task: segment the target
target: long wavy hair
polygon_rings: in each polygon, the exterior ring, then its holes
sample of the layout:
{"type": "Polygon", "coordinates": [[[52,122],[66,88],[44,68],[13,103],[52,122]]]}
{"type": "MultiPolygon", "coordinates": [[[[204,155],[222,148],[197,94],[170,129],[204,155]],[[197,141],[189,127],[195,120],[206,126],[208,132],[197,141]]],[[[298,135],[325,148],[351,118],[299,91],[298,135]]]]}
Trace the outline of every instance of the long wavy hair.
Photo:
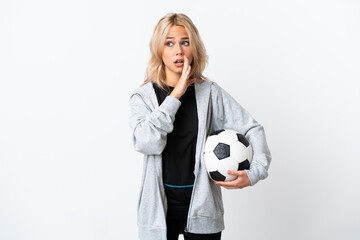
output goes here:
{"type": "Polygon", "coordinates": [[[165,82],[165,67],[162,58],[162,52],[166,39],[169,29],[173,26],[183,26],[188,34],[193,57],[193,60],[191,64],[191,70],[189,76],[190,79],[195,78],[197,82],[201,82],[209,79],[202,75],[202,73],[205,68],[207,64],[208,58],[204,45],[200,37],[199,33],[197,29],[189,17],[184,14],[180,13],[169,13],[162,17],[159,21],[155,27],[153,33],[152,37],[150,41],[150,48],[151,56],[146,70],[145,79],[143,85],[149,82],[155,83],[162,88],[166,87],[165,82]]]}

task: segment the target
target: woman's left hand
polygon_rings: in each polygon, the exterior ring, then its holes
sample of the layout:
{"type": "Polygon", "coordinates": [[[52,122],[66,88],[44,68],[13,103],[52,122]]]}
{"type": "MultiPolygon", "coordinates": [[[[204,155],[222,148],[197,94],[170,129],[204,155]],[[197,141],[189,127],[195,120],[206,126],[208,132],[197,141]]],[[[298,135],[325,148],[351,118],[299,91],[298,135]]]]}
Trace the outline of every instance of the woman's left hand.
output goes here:
{"type": "Polygon", "coordinates": [[[243,171],[236,171],[228,170],[227,174],[228,173],[230,175],[235,175],[239,176],[234,180],[230,181],[216,181],[215,183],[218,185],[223,187],[227,189],[240,189],[246,187],[251,186],[251,182],[247,175],[246,171],[242,170],[243,171]]]}

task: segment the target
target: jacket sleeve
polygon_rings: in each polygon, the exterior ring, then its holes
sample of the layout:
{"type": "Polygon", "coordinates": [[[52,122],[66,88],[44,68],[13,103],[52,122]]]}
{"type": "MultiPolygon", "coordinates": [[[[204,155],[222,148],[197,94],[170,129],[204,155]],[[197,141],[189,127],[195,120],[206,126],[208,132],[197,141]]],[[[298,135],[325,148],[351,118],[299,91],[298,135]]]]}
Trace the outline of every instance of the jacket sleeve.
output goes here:
{"type": "Polygon", "coordinates": [[[268,169],[272,158],[267,143],[265,133],[263,126],[256,121],[239,103],[217,84],[213,83],[212,89],[213,115],[213,122],[214,130],[225,129],[232,129],[244,135],[249,141],[253,149],[253,158],[250,165],[250,169],[246,171],[252,185],[256,184],[259,180],[264,179],[268,176],[268,169]]]}
{"type": "Polygon", "coordinates": [[[145,102],[141,95],[136,93],[131,95],[130,100],[130,126],[132,131],[133,143],[135,150],[144,154],[151,155],[157,155],[161,154],[166,144],[167,134],[173,131],[173,123],[175,119],[175,115],[181,104],[179,100],[171,96],[167,96],[161,105],[152,110],[145,102]]]}

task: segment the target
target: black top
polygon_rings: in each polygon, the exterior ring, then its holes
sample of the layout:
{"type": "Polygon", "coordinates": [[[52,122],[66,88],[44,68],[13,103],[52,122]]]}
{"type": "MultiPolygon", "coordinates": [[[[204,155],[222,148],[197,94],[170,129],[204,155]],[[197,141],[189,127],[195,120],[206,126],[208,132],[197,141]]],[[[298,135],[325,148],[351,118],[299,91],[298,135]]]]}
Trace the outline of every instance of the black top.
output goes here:
{"type": "MultiPolygon", "coordinates": [[[[168,205],[168,215],[170,214],[178,216],[186,217],[192,192],[192,187],[195,179],[194,175],[195,155],[196,144],[198,129],[198,120],[194,85],[192,84],[187,89],[183,96],[180,98],[181,104],[175,116],[174,127],[172,132],[167,135],[167,143],[162,153],[163,179],[168,205]]],[[[160,106],[163,101],[169,95],[174,88],[169,86],[165,86],[165,90],[154,84],[155,93],[160,106]]]]}

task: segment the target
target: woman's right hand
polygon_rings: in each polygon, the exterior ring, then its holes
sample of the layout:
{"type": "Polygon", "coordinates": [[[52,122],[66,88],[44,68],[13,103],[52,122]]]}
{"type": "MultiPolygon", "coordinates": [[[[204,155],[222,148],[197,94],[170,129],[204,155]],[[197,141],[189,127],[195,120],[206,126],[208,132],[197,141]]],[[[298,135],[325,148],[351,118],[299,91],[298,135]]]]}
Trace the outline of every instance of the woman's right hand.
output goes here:
{"type": "Polygon", "coordinates": [[[189,85],[193,84],[196,80],[196,78],[190,79],[189,80],[189,75],[191,70],[191,66],[190,66],[188,58],[184,55],[184,64],[181,77],[180,78],[170,95],[178,99],[185,93],[189,85]]]}

